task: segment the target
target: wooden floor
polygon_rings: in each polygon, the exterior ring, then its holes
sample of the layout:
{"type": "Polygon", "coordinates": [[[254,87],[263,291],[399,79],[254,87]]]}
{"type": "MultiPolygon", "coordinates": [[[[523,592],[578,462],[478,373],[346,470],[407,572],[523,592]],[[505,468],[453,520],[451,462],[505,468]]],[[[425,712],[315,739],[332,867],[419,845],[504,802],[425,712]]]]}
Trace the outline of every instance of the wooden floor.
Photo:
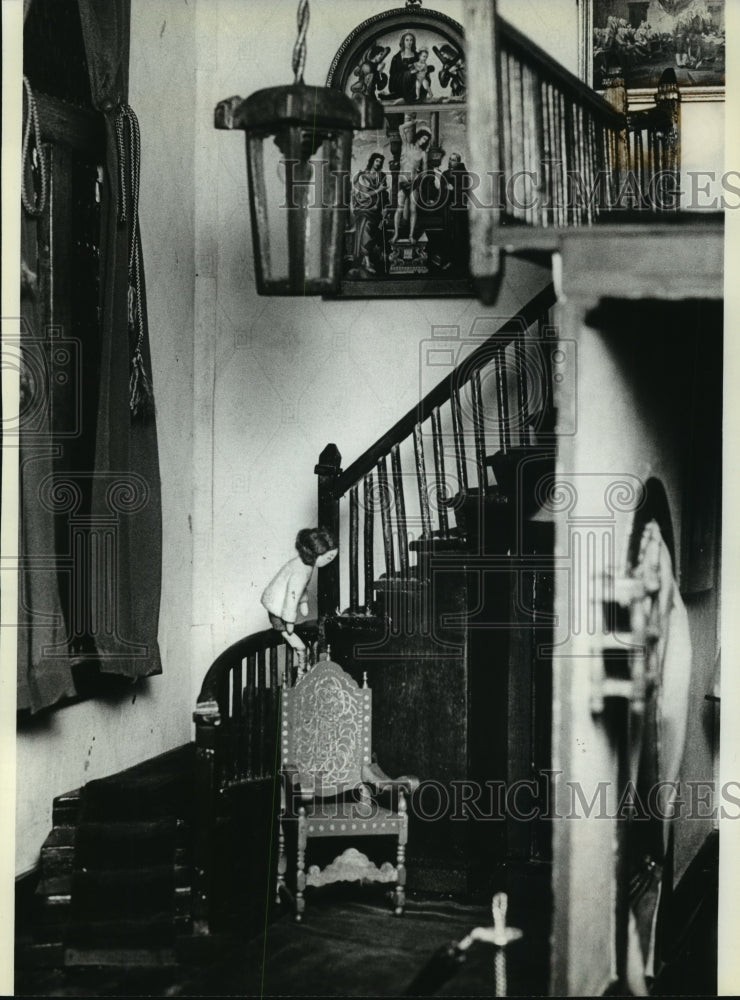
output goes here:
{"type": "MultiPolygon", "coordinates": [[[[394,918],[387,902],[371,891],[325,891],[309,900],[304,924],[296,925],[289,913],[274,914],[264,934],[248,943],[235,934],[208,961],[170,969],[85,969],[71,970],[17,969],[15,995],[77,997],[176,996],[305,997],[494,996],[492,948],[482,944],[473,945],[462,964],[452,967],[444,955],[446,944],[459,940],[474,927],[491,922],[485,907],[421,898],[411,899],[403,918],[394,918]]],[[[716,935],[713,931],[715,898],[709,894],[697,910],[691,940],[652,988],[655,996],[716,996],[716,935]]],[[[510,902],[509,923],[523,929],[524,937],[510,946],[507,957],[508,996],[546,996],[548,934],[542,914],[521,900],[510,902]]]]}
{"type": "MultiPolygon", "coordinates": [[[[406,994],[421,972],[425,975],[416,995],[467,996],[493,996],[493,956],[491,946],[474,944],[461,965],[452,965],[442,956],[446,946],[480,925],[490,925],[490,910],[451,901],[411,900],[403,917],[395,918],[388,903],[372,891],[350,892],[325,890],[309,901],[304,923],[296,924],[289,913],[272,920],[265,934],[247,944],[235,938],[221,955],[203,966],[153,970],[19,970],[16,979],[16,996],[179,996],[305,997],[309,996],[394,997],[406,994]]],[[[509,960],[510,995],[542,995],[546,990],[546,969],[531,957],[537,952],[542,954],[541,942],[528,941],[526,937],[511,946],[509,960]]]]}

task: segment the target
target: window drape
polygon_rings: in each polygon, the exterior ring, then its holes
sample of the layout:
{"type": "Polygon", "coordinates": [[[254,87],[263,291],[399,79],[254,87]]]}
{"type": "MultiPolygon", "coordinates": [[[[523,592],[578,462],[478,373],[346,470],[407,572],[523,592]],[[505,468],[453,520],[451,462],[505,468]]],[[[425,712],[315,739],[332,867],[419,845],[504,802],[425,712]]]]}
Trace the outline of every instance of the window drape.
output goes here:
{"type": "Polygon", "coordinates": [[[132,413],[131,383],[135,354],[140,351],[142,369],[151,375],[143,264],[140,248],[136,204],[126,206],[138,181],[138,165],[132,163],[132,150],[116,131],[123,128],[122,111],[127,108],[129,48],[130,0],[78,0],[93,103],[105,117],[107,156],[106,241],[104,257],[101,366],[92,511],[94,517],[118,516],[117,558],[111,583],[115,591],[106,595],[117,621],[117,629],[105,630],[95,639],[102,670],[134,677],[161,672],[157,633],[161,588],[161,500],[156,425],[152,406],[142,405],[139,413],[132,413]],[[129,278],[132,241],[135,247],[136,289],[132,296],[129,278]],[[129,298],[135,298],[136,322],[129,324],[129,298]],[[124,163],[119,162],[120,146],[125,147],[124,163]],[[121,223],[124,205],[129,209],[121,223]]]}
{"type": "MultiPolygon", "coordinates": [[[[55,474],[52,456],[57,445],[48,418],[44,433],[46,448],[39,446],[38,418],[34,429],[22,415],[20,431],[21,463],[21,555],[18,708],[37,710],[75,692],[71,668],[82,659],[98,664],[100,671],[134,678],[162,672],[157,637],[161,584],[161,506],[156,424],[154,414],[143,263],[138,226],[138,129],[133,111],[127,106],[130,0],[77,0],[93,105],[105,121],[105,173],[99,189],[102,231],[99,306],[99,383],[91,398],[97,401],[94,468],[63,477],[55,474]],[[66,572],[72,582],[61,600],[59,580],[66,572]],[[67,518],[69,531],[59,533],[59,514],[67,518]],[[84,506],[75,503],[84,491],[84,506]]],[[[31,397],[50,388],[33,383],[34,338],[42,335],[44,318],[32,287],[22,300],[25,324],[22,381],[31,397]]],[[[36,221],[23,214],[23,260],[36,260],[36,221]]]]}

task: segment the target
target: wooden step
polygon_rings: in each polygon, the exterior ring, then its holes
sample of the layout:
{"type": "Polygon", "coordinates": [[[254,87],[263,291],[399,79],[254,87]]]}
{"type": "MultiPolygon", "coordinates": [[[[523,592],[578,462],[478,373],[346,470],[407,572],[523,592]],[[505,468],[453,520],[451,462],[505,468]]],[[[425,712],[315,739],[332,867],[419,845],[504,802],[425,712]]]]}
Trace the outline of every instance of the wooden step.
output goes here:
{"type": "Polygon", "coordinates": [[[86,919],[79,917],[70,920],[65,930],[65,941],[68,946],[76,949],[123,948],[158,948],[172,947],[177,933],[186,929],[188,923],[183,920],[176,920],[170,908],[166,910],[131,916],[86,919]]]}
{"type": "Polygon", "coordinates": [[[467,537],[460,529],[454,528],[446,536],[436,532],[430,537],[415,539],[409,543],[409,550],[429,555],[466,552],[468,547],[467,537]]]}
{"type": "Polygon", "coordinates": [[[376,593],[397,592],[418,593],[428,588],[429,581],[425,579],[420,579],[414,576],[408,575],[395,574],[391,576],[383,575],[373,583],[373,587],[376,593]]]}
{"type": "Polygon", "coordinates": [[[61,941],[42,943],[36,942],[23,945],[16,950],[15,961],[17,969],[36,969],[43,968],[48,969],[61,968],[64,963],[64,945],[61,941]]]}
{"type": "Polygon", "coordinates": [[[75,870],[66,883],[73,899],[76,917],[87,919],[106,919],[124,915],[128,918],[156,911],[174,911],[176,898],[189,899],[191,880],[190,868],[170,864],[133,870],[121,869],[111,869],[75,870]]]}
{"type": "Polygon", "coordinates": [[[187,825],[174,817],[164,817],[153,820],[141,820],[86,822],[79,825],[76,838],[76,854],[77,866],[81,868],[131,869],[169,863],[179,858],[183,861],[186,851],[187,825]]]}
{"type": "Polygon", "coordinates": [[[41,848],[40,855],[40,867],[42,879],[71,872],[75,853],[76,828],[72,826],[57,826],[52,829],[41,848]]]}
{"type": "Polygon", "coordinates": [[[77,789],[55,797],[53,801],[52,812],[52,823],[54,827],[63,826],[75,826],[77,822],[81,805],[81,789],[77,789]]]}
{"type": "Polygon", "coordinates": [[[119,822],[163,819],[176,816],[186,820],[191,819],[194,806],[193,786],[194,744],[187,744],[109,777],[89,782],[84,788],[80,818],[81,822],[119,822]]]}
{"type": "Polygon", "coordinates": [[[69,968],[92,967],[99,967],[129,969],[136,968],[176,968],[179,962],[174,947],[92,947],[88,948],[78,947],[66,947],[63,952],[64,966],[69,968]]]}
{"type": "Polygon", "coordinates": [[[234,948],[234,934],[217,934],[200,935],[189,932],[175,933],[173,944],[161,947],[103,947],[77,947],[42,946],[50,950],[46,953],[46,964],[52,967],[56,964],[76,968],[97,966],[101,968],[160,968],[210,964],[234,948]]]}

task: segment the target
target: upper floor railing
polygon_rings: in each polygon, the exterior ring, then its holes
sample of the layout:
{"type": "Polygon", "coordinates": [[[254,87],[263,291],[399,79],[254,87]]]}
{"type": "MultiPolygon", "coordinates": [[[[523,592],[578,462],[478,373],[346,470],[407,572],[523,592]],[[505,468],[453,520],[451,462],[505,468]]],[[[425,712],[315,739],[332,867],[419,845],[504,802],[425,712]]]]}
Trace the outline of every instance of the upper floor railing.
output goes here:
{"type": "Polygon", "coordinates": [[[654,96],[654,107],[638,111],[629,107],[621,71],[616,68],[602,97],[496,14],[495,0],[465,0],[468,77],[468,165],[477,187],[470,201],[471,269],[484,301],[494,300],[500,278],[500,247],[506,244],[501,227],[528,226],[564,228],[589,225],[615,212],[642,212],[651,215],[674,211],[679,207],[680,135],[680,96],[673,71],[666,70],[654,96]]]}

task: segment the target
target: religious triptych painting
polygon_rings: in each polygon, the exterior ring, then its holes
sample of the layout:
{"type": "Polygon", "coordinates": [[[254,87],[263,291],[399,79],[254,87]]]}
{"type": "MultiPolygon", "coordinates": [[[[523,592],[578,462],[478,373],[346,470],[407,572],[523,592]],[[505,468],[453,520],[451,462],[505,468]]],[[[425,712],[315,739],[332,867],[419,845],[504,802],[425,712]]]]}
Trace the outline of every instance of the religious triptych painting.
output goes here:
{"type": "Polygon", "coordinates": [[[461,25],[445,15],[420,9],[412,14],[402,9],[373,17],[359,25],[344,42],[334,60],[326,82],[351,97],[366,96],[380,100],[385,113],[382,129],[357,132],[354,137],[348,220],[344,249],[343,295],[470,295],[468,264],[468,193],[471,181],[467,172],[466,69],[461,25]]]}

